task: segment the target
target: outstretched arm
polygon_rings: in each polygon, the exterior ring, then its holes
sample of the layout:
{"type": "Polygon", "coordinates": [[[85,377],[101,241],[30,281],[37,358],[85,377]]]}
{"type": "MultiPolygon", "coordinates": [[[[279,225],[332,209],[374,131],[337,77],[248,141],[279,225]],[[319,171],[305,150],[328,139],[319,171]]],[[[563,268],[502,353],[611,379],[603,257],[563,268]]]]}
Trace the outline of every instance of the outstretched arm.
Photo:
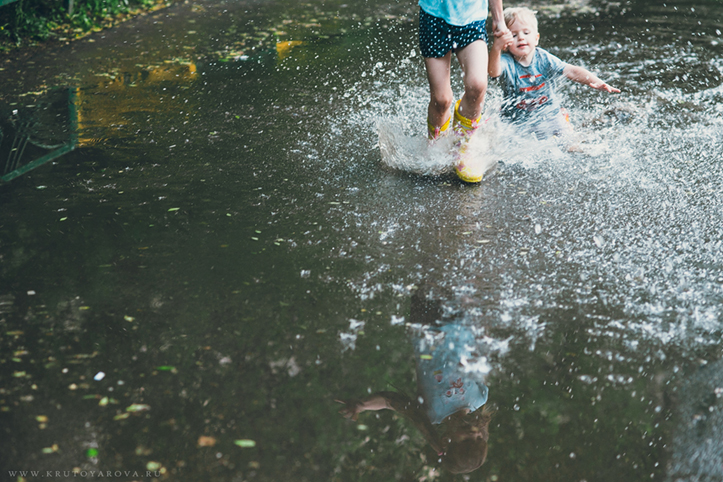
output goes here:
{"type": "Polygon", "coordinates": [[[400,393],[389,391],[381,391],[373,394],[369,397],[363,400],[335,400],[345,405],[339,412],[347,418],[356,421],[359,413],[369,410],[375,410],[389,409],[395,411],[412,422],[415,426],[422,434],[427,441],[439,454],[442,450],[440,442],[435,430],[421,406],[416,402],[410,399],[406,396],[400,393]]]}
{"type": "Polygon", "coordinates": [[[621,91],[605,83],[594,74],[586,69],[582,67],[570,65],[569,64],[563,69],[563,74],[569,79],[582,84],[587,85],[592,88],[599,90],[603,90],[610,93],[618,93],[621,91]]]}
{"type": "Polygon", "coordinates": [[[378,392],[363,400],[354,399],[344,400],[334,400],[344,405],[344,407],[338,411],[346,418],[356,421],[359,413],[370,410],[376,411],[377,410],[388,409],[392,408],[383,395],[384,392],[378,392]]]}

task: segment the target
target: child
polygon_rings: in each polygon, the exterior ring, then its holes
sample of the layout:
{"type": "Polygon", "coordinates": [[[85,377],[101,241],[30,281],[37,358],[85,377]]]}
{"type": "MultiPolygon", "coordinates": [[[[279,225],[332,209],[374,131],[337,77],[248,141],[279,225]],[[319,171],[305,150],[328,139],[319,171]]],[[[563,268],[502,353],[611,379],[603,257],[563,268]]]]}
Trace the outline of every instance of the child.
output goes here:
{"type": "Polygon", "coordinates": [[[617,88],[611,87],[589,71],[581,67],[568,64],[537,46],[540,37],[535,14],[531,9],[523,8],[506,8],[503,13],[506,24],[509,30],[496,38],[489,55],[488,73],[491,78],[497,78],[501,83],[505,101],[502,108],[502,116],[515,124],[521,125],[541,139],[568,134],[572,132],[567,113],[561,106],[554,89],[554,82],[561,76],[596,89],[611,93],[620,92],[617,88]],[[509,53],[501,53],[505,49],[509,53]]]}
{"type": "MultiPolygon", "coordinates": [[[[488,58],[486,24],[488,13],[488,0],[423,0],[419,0],[420,11],[419,30],[421,54],[424,58],[430,90],[430,101],[428,107],[428,137],[431,144],[446,133],[453,117],[453,129],[456,139],[456,172],[463,181],[480,182],[483,175],[465,162],[466,147],[470,137],[478,127],[487,86],[487,64],[488,58]],[[452,51],[456,54],[464,74],[464,95],[455,105],[454,114],[450,115],[449,111],[454,99],[451,87],[450,69],[452,51]]],[[[502,0],[489,0],[491,8],[493,33],[497,38],[508,32],[502,17],[502,0]]]]}
{"type": "Polygon", "coordinates": [[[488,429],[492,412],[484,406],[488,396],[488,388],[461,369],[461,360],[472,358],[471,351],[475,341],[469,330],[459,324],[448,324],[441,327],[431,341],[426,337],[416,343],[415,352],[417,363],[417,382],[420,395],[414,400],[403,394],[390,391],[378,392],[363,400],[336,400],[346,406],[339,412],[346,417],[356,421],[359,413],[369,410],[391,409],[397,412],[412,422],[440,457],[444,467],[452,473],[467,473],[477,469],[484,463],[487,453],[488,429]]]}

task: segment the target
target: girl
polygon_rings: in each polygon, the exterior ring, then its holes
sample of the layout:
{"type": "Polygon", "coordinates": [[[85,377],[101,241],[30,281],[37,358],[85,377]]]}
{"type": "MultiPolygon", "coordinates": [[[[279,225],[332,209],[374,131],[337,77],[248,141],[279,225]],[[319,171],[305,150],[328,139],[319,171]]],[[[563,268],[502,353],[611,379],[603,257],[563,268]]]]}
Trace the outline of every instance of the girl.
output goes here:
{"type": "MultiPolygon", "coordinates": [[[[486,29],[486,21],[488,14],[488,0],[419,0],[420,11],[419,34],[421,53],[424,58],[430,90],[430,100],[428,108],[428,135],[431,144],[447,132],[453,116],[453,130],[456,138],[456,171],[461,180],[468,182],[481,182],[483,172],[478,172],[469,164],[466,153],[467,141],[478,127],[487,86],[488,41],[486,29]],[[464,95],[456,102],[453,115],[449,112],[454,100],[451,84],[450,73],[452,51],[456,54],[464,74],[464,95]]],[[[489,0],[494,36],[499,37],[509,32],[502,14],[502,0],[489,0]]]]}

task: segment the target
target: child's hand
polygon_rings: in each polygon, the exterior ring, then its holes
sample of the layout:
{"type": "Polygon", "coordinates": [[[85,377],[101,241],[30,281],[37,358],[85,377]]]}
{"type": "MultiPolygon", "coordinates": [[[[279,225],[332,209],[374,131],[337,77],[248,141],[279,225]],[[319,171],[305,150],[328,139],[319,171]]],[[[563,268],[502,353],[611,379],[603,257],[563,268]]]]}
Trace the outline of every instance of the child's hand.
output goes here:
{"type": "Polygon", "coordinates": [[[504,21],[497,23],[493,21],[493,34],[496,40],[497,38],[510,33],[509,29],[504,21]]]}
{"type": "Polygon", "coordinates": [[[510,31],[508,30],[499,36],[495,36],[494,40],[493,47],[501,51],[506,50],[510,44],[512,44],[514,39],[510,31]]]}
{"type": "Polygon", "coordinates": [[[589,86],[595,89],[599,90],[603,90],[610,93],[617,93],[622,92],[618,89],[613,87],[598,79],[598,80],[590,83],[589,86]]]}
{"type": "Polygon", "coordinates": [[[336,402],[346,405],[337,412],[341,414],[346,418],[357,422],[358,414],[364,410],[364,403],[359,400],[351,399],[353,400],[345,400],[347,401],[337,399],[336,402]]]}
{"type": "Polygon", "coordinates": [[[563,71],[563,75],[572,80],[598,90],[603,90],[610,93],[619,93],[620,90],[609,85],[604,82],[593,73],[582,67],[568,64],[563,71]]]}

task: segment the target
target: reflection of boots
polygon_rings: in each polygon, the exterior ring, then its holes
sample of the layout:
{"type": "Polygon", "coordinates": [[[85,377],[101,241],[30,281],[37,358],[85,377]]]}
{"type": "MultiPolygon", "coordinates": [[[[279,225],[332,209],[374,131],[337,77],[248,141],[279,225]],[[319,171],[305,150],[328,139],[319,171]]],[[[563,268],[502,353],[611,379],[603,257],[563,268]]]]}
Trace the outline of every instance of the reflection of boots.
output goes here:
{"type": "MultiPolygon", "coordinates": [[[[461,115],[459,111],[460,100],[455,104],[453,130],[456,138],[455,145],[455,158],[456,164],[455,169],[459,178],[465,182],[476,183],[482,180],[484,172],[478,172],[480,166],[473,165],[471,155],[468,151],[468,144],[471,137],[478,128],[481,116],[474,120],[469,119],[461,115]]],[[[473,163],[477,165],[482,163],[473,163]]]]}
{"type": "Polygon", "coordinates": [[[447,134],[452,116],[451,116],[443,123],[442,127],[434,126],[427,119],[428,135],[428,145],[431,146],[439,139],[447,134]]]}

